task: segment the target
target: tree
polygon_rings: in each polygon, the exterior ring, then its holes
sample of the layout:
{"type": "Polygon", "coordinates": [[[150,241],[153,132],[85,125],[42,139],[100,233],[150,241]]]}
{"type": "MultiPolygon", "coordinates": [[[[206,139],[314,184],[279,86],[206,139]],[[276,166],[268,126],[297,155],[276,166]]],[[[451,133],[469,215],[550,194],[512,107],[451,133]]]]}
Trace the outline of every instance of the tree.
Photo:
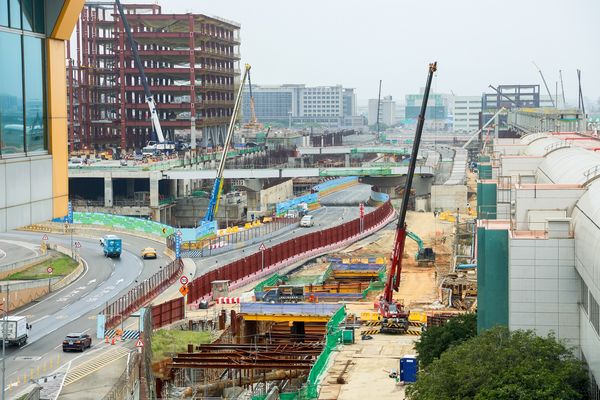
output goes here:
{"type": "Polygon", "coordinates": [[[421,339],[415,345],[418,355],[421,367],[425,367],[432,363],[435,359],[439,358],[442,353],[450,347],[461,343],[477,334],[477,321],[476,314],[464,314],[452,318],[443,326],[436,326],[429,328],[421,334],[421,339]]]}
{"type": "Polygon", "coordinates": [[[406,389],[409,400],[439,400],[443,399],[480,400],[515,400],[536,399],[540,400],[571,399],[583,399],[587,397],[588,376],[582,362],[576,359],[568,348],[551,334],[547,337],[536,336],[533,331],[510,331],[505,327],[496,327],[447,350],[439,358],[419,372],[417,382],[406,389]]]}

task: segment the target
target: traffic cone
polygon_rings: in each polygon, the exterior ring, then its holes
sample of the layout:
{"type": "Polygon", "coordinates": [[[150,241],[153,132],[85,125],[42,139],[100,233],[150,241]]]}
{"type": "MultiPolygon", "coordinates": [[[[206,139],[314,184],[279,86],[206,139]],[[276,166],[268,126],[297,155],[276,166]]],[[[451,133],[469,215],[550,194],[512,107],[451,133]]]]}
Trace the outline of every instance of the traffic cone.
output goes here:
{"type": "Polygon", "coordinates": [[[108,344],[109,342],[109,338],[107,334],[105,337],[105,343],[108,344]]]}
{"type": "Polygon", "coordinates": [[[115,339],[113,336],[111,343],[111,345],[115,345],[115,339]]]}

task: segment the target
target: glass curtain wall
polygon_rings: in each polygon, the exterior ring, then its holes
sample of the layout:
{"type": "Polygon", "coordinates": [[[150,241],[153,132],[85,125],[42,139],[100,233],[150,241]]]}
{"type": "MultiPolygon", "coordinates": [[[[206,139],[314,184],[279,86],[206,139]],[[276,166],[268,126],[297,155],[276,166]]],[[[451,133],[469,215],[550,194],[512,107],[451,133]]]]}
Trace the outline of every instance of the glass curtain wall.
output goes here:
{"type": "Polygon", "coordinates": [[[0,157],[13,156],[23,154],[44,152],[48,149],[47,134],[45,90],[44,17],[44,0],[0,0],[0,85],[0,157]]]}

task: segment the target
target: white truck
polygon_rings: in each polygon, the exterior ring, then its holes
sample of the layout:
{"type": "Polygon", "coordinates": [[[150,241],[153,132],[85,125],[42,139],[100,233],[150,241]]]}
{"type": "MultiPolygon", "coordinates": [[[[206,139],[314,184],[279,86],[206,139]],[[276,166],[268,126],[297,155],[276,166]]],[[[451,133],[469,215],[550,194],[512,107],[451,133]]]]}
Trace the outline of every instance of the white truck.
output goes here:
{"type": "Polygon", "coordinates": [[[0,318],[0,344],[2,339],[7,344],[12,345],[23,346],[27,342],[28,336],[28,328],[27,317],[23,316],[9,316],[5,318],[0,318]]]}

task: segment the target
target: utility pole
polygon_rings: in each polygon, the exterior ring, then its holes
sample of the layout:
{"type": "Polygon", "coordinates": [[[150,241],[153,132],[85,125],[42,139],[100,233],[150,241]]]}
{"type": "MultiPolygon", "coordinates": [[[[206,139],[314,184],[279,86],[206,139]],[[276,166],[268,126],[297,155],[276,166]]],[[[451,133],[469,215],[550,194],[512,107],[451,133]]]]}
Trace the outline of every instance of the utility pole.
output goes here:
{"type": "Polygon", "coordinates": [[[380,112],[381,96],[381,92],[382,80],[380,80],[379,85],[378,101],[377,106],[377,118],[376,122],[377,128],[377,136],[379,140],[380,128],[380,112]]]}

